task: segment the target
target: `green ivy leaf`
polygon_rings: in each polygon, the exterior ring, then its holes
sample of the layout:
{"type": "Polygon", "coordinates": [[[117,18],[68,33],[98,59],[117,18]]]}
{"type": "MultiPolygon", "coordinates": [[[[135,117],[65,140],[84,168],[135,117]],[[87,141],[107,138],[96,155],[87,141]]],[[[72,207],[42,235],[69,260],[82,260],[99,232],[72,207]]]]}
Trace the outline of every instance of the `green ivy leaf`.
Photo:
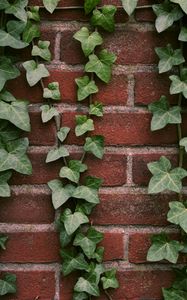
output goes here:
{"type": "Polygon", "coordinates": [[[98,191],[95,189],[85,186],[78,186],[75,190],[72,196],[75,198],[82,199],[83,199],[90,203],[97,204],[99,203],[98,191]]]}
{"type": "Polygon", "coordinates": [[[50,76],[48,71],[44,65],[45,64],[41,64],[37,65],[37,63],[33,60],[31,60],[23,63],[23,67],[25,68],[26,72],[26,77],[28,82],[31,87],[33,86],[41,80],[42,78],[50,76]]]}
{"type": "Polygon", "coordinates": [[[10,6],[9,2],[6,0],[0,0],[0,10],[3,10],[10,6]]]}
{"type": "Polygon", "coordinates": [[[0,197],[10,197],[11,194],[10,189],[10,188],[7,182],[11,177],[12,173],[9,171],[5,172],[4,172],[0,174],[0,197]]]}
{"type": "Polygon", "coordinates": [[[57,209],[60,207],[72,197],[73,192],[75,188],[74,186],[69,184],[65,186],[63,186],[62,182],[59,180],[52,180],[48,182],[49,189],[50,188],[52,191],[52,202],[55,209],[57,209]]]}
{"type": "Polygon", "coordinates": [[[74,287],[74,291],[79,292],[85,292],[89,294],[90,295],[92,295],[98,297],[100,294],[99,290],[98,285],[91,281],[89,281],[82,277],[80,277],[77,282],[75,286],[74,287]]]}
{"type": "Polygon", "coordinates": [[[103,115],[103,104],[99,102],[95,102],[92,104],[90,104],[89,110],[89,114],[92,115],[94,115],[98,117],[102,117],[103,115]]]}
{"type": "Polygon", "coordinates": [[[187,27],[183,27],[182,25],[180,32],[179,37],[178,36],[179,41],[187,42],[187,27]]]}
{"type": "Polygon", "coordinates": [[[182,93],[185,98],[187,99],[187,68],[183,68],[181,72],[181,73],[180,77],[175,75],[173,75],[169,77],[172,82],[170,88],[170,94],[175,94],[182,93]]]}
{"type": "Polygon", "coordinates": [[[39,24],[33,23],[33,22],[29,20],[28,19],[27,24],[23,32],[23,37],[22,37],[24,42],[30,44],[34,38],[40,37],[40,29],[39,24]]]}
{"type": "Polygon", "coordinates": [[[90,80],[88,76],[85,76],[75,79],[75,81],[78,87],[78,101],[81,101],[85,99],[90,95],[98,92],[98,87],[96,85],[94,80],[90,80]]]}
{"type": "Polygon", "coordinates": [[[182,53],[182,50],[180,49],[173,50],[172,46],[169,44],[165,47],[160,47],[155,49],[156,52],[160,59],[158,67],[159,67],[159,73],[163,73],[168,71],[172,69],[172,67],[178,65],[182,64],[185,60],[182,53]]]}
{"type": "Polygon", "coordinates": [[[78,160],[70,160],[68,163],[68,167],[62,167],[60,171],[60,177],[69,179],[70,180],[76,183],[78,183],[80,177],[80,173],[81,173],[87,170],[87,166],[80,161],[78,160]]]}
{"type": "Polygon", "coordinates": [[[187,292],[185,292],[181,290],[176,290],[172,288],[168,289],[163,288],[162,290],[164,298],[164,300],[183,300],[187,299],[187,292]]]}
{"type": "Polygon", "coordinates": [[[169,103],[166,97],[164,96],[162,96],[159,101],[149,104],[148,109],[149,107],[149,111],[153,113],[153,116],[151,122],[151,130],[153,131],[158,130],[163,128],[168,124],[179,124],[182,122],[181,113],[181,108],[178,106],[169,107],[169,103]]]}
{"type": "Polygon", "coordinates": [[[76,115],[76,125],[77,123],[75,130],[75,132],[76,136],[80,136],[84,134],[89,131],[93,131],[94,129],[94,125],[93,120],[89,118],[85,115],[76,115]]]}
{"type": "Polygon", "coordinates": [[[94,50],[96,46],[101,45],[103,42],[102,36],[97,32],[96,31],[91,33],[89,31],[87,27],[82,27],[79,31],[75,33],[73,37],[77,40],[81,42],[81,46],[83,51],[85,55],[86,56],[90,55],[94,50]]]}
{"type": "Polygon", "coordinates": [[[20,74],[20,71],[13,65],[11,60],[9,58],[5,57],[1,57],[0,60],[0,91],[2,90],[7,80],[13,79],[17,78],[20,74]]]}
{"type": "Polygon", "coordinates": [[[0,235],[0,249],[5,250],[6,250],[6,243],[8,239],[8,236],[2,235],[0,235]]]}
{"type": "Polygon", "coordinates": [[[2,100],[6,102],[16,102],[17,100],[11,93],[6,90],[3,90],[0,94],[0,100],[2,100]]]}
{"type": "Polygon", "coordinates": [[[77,203],[75,211],[77,212],[81,212],[87,215],[90,215],[93,209],[96,205],[97,204],[86,202],[85,200],[85,202],[81,200],[79,200],[81,201],[77,203]]]}
{"type": "Polygon", "coordinates": [[[50,150],[48,154],[47,153],[46,163],[52,162],[57,160],[63,157],[65,157],[69,156],[69,152],[68,151],[64,146],[60,146],[59,148],[50,150]]]}
{"type": "Polygon", "coordinates": [[[167,220],[171,223],[178,225],[187,233],[187,209],[184,204],[178,201],[173,201],[169,203],[169,205],[170,209],[167,216],[167,220]]]}
{"type": "Polygon", "coordinates": [[[165,0],[164,3],[156,5],[153,5],[153,10],[155,13],[157,17],[155,25],[157,30],[159,33],[165,30],[171,26],[172,26],[175,21],[177,21],[182,18],[183,14],[180,8],[176,6],[171,4],[168,0],[165,0]]]}
{"type": "Polygon", "coordinates": [[[182,185],[181,180],[185,177],[187,176],[187,171],[182,168],[175,168],[171,170],[171,164],[169,160],[166,157],[162,156],[159,161],[149,163],[148,166],[149,171],[153,174],[153,176],[149,182],[148,193],[158,193],[163,191],[167,189],[178,193],[182,190],[182,185]]]}
{"type": "Polygon", "coordinates": [[[27,11],[28,18],[33,20],[37,22],[41,21],[40,20],[39,10],[39,6],[31,6],[29,11],[27,11]]]}
{"type": "Polygon", "coordinates": [[[77,255],[74,251],[66,250],[61,250],[60,253],[63,259],[62,270],[64,276],[66,276],[70,274],[72,272],[76,270],[87,270],[89,265],[88,264],[84,258],[84,256],[83,254],[79,254],[77,255]]]}
{"type": "Polygon", "coordinates": [[[6,144],[8,142],[16,139],[20,137],[21,133],[21,129],[20,131],[19,128],[17,128],[7,121],[3,120],[0,120],[0,140],[4,143],[6,144]]]}
{"type": "Polygon", "coordinates": [[[99,135],[96,136],[88,137],[87,136],[86,141],[84,146],[84,150],[87,152],[90,152],[96,156],[97,158],[102,159],[102,158],[104,154],[104,137],[99,135]]]}
{"type": "Polygon", "coordinates": [[[62,142],[65,140],[67,136],[70,131],[70,128],[68,127],[64,127],[60,128],[60,129],[57,133],[57,135],[58,139],[62,142]]]}
{"type": "Polygon", "coordinates": [[[172,286],[175,290],[176,289],[182,290],[187,292],[187,267],[183,267],[182,269],[176,268],[174,269],[176,277],[176,278],[172,286]]]}
{"type": "Polygon", "coordinates": [[[184,137],[184,138],[180,140],[179,145],[185,147],[185,151],[187,152],[187,137],[184,137]]]}
{"type": "Polygon", "coordinates": [[[95,27],[99,26],[103,28],[103,29],[107,31],[112,32],[116,29],[115,28],[114,16],[117,10],[117,8],[113,5],[104,5],[101,9],[101,11],[97,9],[96,8],[93,12],[93,16],[91,18],[91,24],[95,27]]]}
{"type": "Polygon", "coordinates": [[[116,278],[116,269],[112,269],[110,270],[109,270],[105,272],[103,277],[101,277],[101,280],[103,285],[103,289],[114,288],[114,289],[119,288],[119,283],[117,279],[116,278]]]}
{"type": "Polygon", "coordinates": [[[25,8],[28,4],[28,0],[14,0],[14,2],[12,3],[6,8],[5,13],[8,14],[12,14],[19,19],[24,22],[28,21],[27,20],[27,13],[25,9],[25,8]]]}
{"type": "Polygon", "coordinates": [[[88,300],[89,299],[87,294],[83,292],[82,293],[80,292],[81,293],[75,292],[73,295],[73,300],[88,300]]]}
{"type": "Polygon", "coordinates": [[[55,100],[56,100],[56,101],[61,99],[61,96],[59,88],[59,83],[57,82],[52,82],[48,84],[48,88],[44,88],[44,89],[43,97],[45,98],[49,98],[55,100]]]}
{"type": "Polygon", "coordinates": [[[103,180],[100,178],[95,177],[91,176],[87,176],[85,180],[85,185],[89,187],[97,190],[101,187],[103,180]]]}
{"type": "Polygon", "coordinates": [[[45,123],[49,121],[54,117],[59,115],[59,114],[56,108],[55,107],[51,107],[48,105],[43,105],[39,108],[41,108],[42,112],[41,116],[43,124],[44,123],[45,123]]]}
{"type": "Polygon", "coordinates": [[[7,23],[7,32],[3,30],[0,30],[0,43],[1,47],[5,47],[8,46],[16,49],[20,49],[24,48],[28,46],[28,43],[22,42],[20,39],[20,35],[23,31],[25,27],[25,23],[21,21],[18,21],[12,20],[8,22],[7,23]]]}
{"type": "Polygon", "coordinates": [[[6,145],[6,150],[4,149],[0,149],[0,172],[12,169],[18,172],[23,174],[30,175],[32,172],[32,167],[30,162],[26,154],[25,154],[28,147],[29,143],[27,138],[17,140],[8,142],[6,145]]]}
{"type": "Polygon", "coordinates": [[[175,3],[179,5],[180,5],[181,9],[187,14],[187,4],[186,0],[171,0],[171,2],[175,3]]]}
{"type": "Polygon", "coordinates": [[[97,262],[100,263],[103,261],[104,251],[105,250],[104,247],[98,247],[95,252],[92,256],[91,258],[94,259],[96,259],[97,262]]]}
{"type": "Polygon", "coordinates": [[[68,235],[72,235],[79,227],[81,225],[89,222],[89,221],[88,217],[84,214],[79,212],[72,213],[70,209],[66,208],[62,214],[61,219],[64,223],[64,225],[68,235]]]}
{"type": "Polygon", "coordinates": [[[100,0],[85,0],[84,5],[85,14],[89,14],[100,2],[100,0]]]}
{"type": "Polygon", "coordinates": [[[60,229],[60,244],[62,248],[66,247],[71,241],[72,237],[71,235],[68,235],[65,229],[64,225],[61,224],[60,229]]]}
{"type": "Polygon", "coordinates": [[[52,14],[56,8],[60,0],[43,0],[44,7],[52,14]]]}
{"type": "Polygon", "coordinates": [[[127,13],[129,16],[133,13],[137,5],[138,1],[139,0],[122,0],[122,4],[124,9],[127,13]]]}
{"type": "Polygon", "coordinates": [[[50,43],[49,41],[43,41],[39,40],[38,43],[38,45],[34,45],[32,51],[32,56],[38,56],[42,58],[47,61],[50,61],[51,59],[51,53],[49,49],[50,43]]]}
{"type": "Polygon", "coordinates": [[[95,54],[90,55],[89,57],[89,61],[85,66],[85,71],[88,72],[95,73],[100,79],[106,83],[107,83],[110,81],[112,73],[112,66],[116,59],[116,55],[107,51],[106,49],[105,49],[101,51],[97,57],[95,54]]]}
{"type": "Polygon", "coordinates": [[[16,288],[16,275],[10,274],[11,273],[6,273],[3,278],[4,279],[0,279],[0,296],[3,296],[10,293],[12,294],[16,293],[17,289],[16,288]]]}
{"type": "Polygon", "coordinates": [[[152,238],[152,244],[148,252],[147,256],[147,260],[153,262],[160,261],[164,259],[168,260],[170,262],[175,264],[176,263],[178,259],[179,253],[183,248],[183,246],[177,241],[173,240],[169,240],[166,234],[164,233],[156,235],[155,234],[152,238]]]}

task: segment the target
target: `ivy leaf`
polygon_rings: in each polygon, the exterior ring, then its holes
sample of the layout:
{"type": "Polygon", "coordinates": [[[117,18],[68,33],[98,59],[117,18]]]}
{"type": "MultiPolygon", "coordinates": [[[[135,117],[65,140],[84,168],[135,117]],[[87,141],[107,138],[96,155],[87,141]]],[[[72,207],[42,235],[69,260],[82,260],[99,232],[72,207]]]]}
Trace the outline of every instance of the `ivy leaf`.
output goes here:
{"type": "Polygon", "coordinates": [[[64,146],[60,146],[59,148],[50,150],[48,154],[47,153],[46,163],[52,162],[57,160],[63,157],[65,157],[69,156],[69,152],[68,151],[64,146]]]}
{"type": "Polygon", "coordinates": [[[104,137],[99,135],[96,136],[88,137],[87,136],[86,141],[84,146],[84,150],[87,152],[90,152],[96,156],[97,158],[102,159],[102,158],[104,154],[104,137]]]}
{"type": "Polygon", "coordinates": [[[163,288],[162,290],[164,298],[164,300],[183,300],[187,299],[187,292],[180,290],[176,290],[172,288],[168,289],[163,288]]]}
{"type": "Polygon", "coordinates": [[[62,182],[59,180],[51,180],[53,181],[49,181],[48,184],[49,187],[52,191],[52,202],[55,209],[57,209],[63,205],[67,200],[71,198],[74,190],[74,186],[73,185],[69,185],[63,186],[62,182]]]}
{"type": "Polygon", "coordinates": [[[90,266],[89,267],[89,271],[87,277],[86,277],[88,281],[94,283],[96,285],[98,285],[100,281],[100,278],[101,274],[105,272],[105,268],[104,268],[103,264],[98,264],[91,262],[90,266]]]}
{"type": "Polygon", "coordinates": [[[172,46],[169,44],[168,43],[167,47],[163,47],[157,48],[155,50],[160,59],[158,67],[159,67],[159,73],[167,72],[167,71],[171,70],[173,66],[179,65],[183,63],[185,60],[182,53],[182,50],[180,49],[173,50],[172,46]]]}
{"type": "Polygon", "coordinates": [[[85,76],[75,79],[75,81],[78,87],[78,101],[81,101],[88,97],[90,95],[98,92],[98,87],[96,85],[94,80],[90,80],[88,76],[85,76]]]}
{"type": "Polygon", "coordinates": [[[56,8],[60,0],[43,0],[44,7],[48,10],[46,11],[48,11],[52,14],[56,8]]]}
{"type": "Polygon", "coordinates": [[[80,161],[76,160],[70,160],[68,163],[68,167],[62,167],[60,171],[60,177],[69,179],[70,180],[76,183],[78,183],[80,177],[80,173],[81,173],[87,170],[87,166],[80,161]]]}
{"type": "Polygon", "coordinates": [[[42,122],[45,123],[49,121],[54,117],[59,115],[59,114],[57,110],[55,107],[51,107],[48,105],[42,105],[41,108],[42,112],[41,116],[42,118],[42,122]]]}
{"type": "Polygon", "coordinates": [[[169,107],[169,103],[166,97],[164,96],[162,96],[159,101],[149,104],[148,109],[149,107],[149,111],[153,113],[153,116],[151,122],[151,130],[153,131],[158,130],[163,128],[168,124],[179,124],[182,122],[181,115],[181,108],[178,106],[169,107]]]}
{"type": "Polygon", "coordinates": [[[169,160],[166,157],[162,156],[159,161],[149,163],[148,166],[149,171],[153,174],[153,176],[149,182],[148,193],[158,193],[163,191],[167,189],[178,193],[182,190],[182,185],[181,180],[185,177],[187,176],[187,171],[182,168],[175,168],[171,170],[171,164],[169,160]]]}
{"type": "Polygon", "coordinates": [[[83,202],[81,199],[81,201],[77,203],[75,211],[77,212],[81,212],[87,215],[90,215],[92,211],[96,204],[87,202],[83,202]]]}
{"type": "Polygon", "coordinates": [[[28,20],[25,28],[23,32],[23,37],[22,37],[24,42],[30,44],[34,38],[40,37],[40,29],[39,24],[33,23],[32,21],[28,20]]]}
{"type": "Polygon", "coordinates": [[[186,291],[187,291],[187,268],[185,267],[181,268],[183,269],[176,268],[174,269],[176,277],[176,278],[172,286],[175,289],[180,289],[186,291]]]}
{"type": "Polygon", "coordinates": [[[1,47],[5,47],[8,46],[16,49],[20,49],[24,48],[28,46],[28,43],[22,42],[20,39],[20,35],[23,31],[25,27],[25,23],[21,21],[18,21],[12,20],[8,22],[7,23],[7,32],[3,30],[0,30],[0,43],[1,47]]]}
{"type": "Polygon", "coordinates": [[[37,63],[33,60],[31,60],[23,63],[23,67],[25,68],[26,72],[26,77],[28,82],[31,87],[33,86],[41,80],[42,78],[50,76],[48,71],[44,65],[45,64],[41,64],[37,65],[37,63]]]}
{"type": "Polygon", "coordinates": [[[57,133],[57,135],[58,139],[62,142],[65,140],[67,136],[70,131],[70,128],[68,127],[64,127],[60,128],[60,129],[57,133]]]}
{"type": "Polygon", "coordinates": [[[90,115],[94,115],[98,117],[102,117],[103,115],[103,107],[102,103],[98,102],[93,102],[95,103],[91,104],[90,103],[89,112],[90,115]]]}
{"type": "Polygon", "coordinates": [[[185,147],[185,151],[187,152],[187,137],[184,137],[184,138],[180,140],[179,145],[185,147]]]}
{"type": "Polygon", "coordinates": [[[6,90],[3,90],[0,94],[0,100],[2,100],[6,102],[16,102],[17,100],[11,93],[6,90]]]}
{"type": "Polygon", "coordinates": [[[173,201],[169,203],[169,205],[170,209],[167,216],[167,220],[171,223],[178,225],[187,233],[187,209],[184,204],[178,201],[173,201]]]}
{"type": "Polygon", "coordinates": [[[0,249],[5,250],[6,250],[6,246],[5,245],[8,239],[8,236],[2,235],[0,235],[0,249]]]}
{"type": "Polygon", "coordinates": [[[85,14],[89,14],[100,2],[100,0],[85,0],[84,5],[85,14]]]}
{"type": "Polygon", "coordinates": [[[85,235],[81,233],[77,233],[74,240],[73,245],[76,246],[80,246],[82,249],[85,255],[90,259],[91,259],[96,249],[96,245],[102,240],[103,240],[103,234],[99,232],[92,227],[91,226],[88,230],[86,235],[85,235]]]}
{"type": "Polygon", "coordinates": [[[13,79],[17,78],[20,74],[20,71],[13,65],[11,60],[9,58],[5,57],[1,57],[0,60],[0,91],[2,90],[7,80],[13,79]]]}
{"type": "Polygon", "coordinates": [[[79,31],[75,33],[73,37],[77,40],[81,42],[81,46],[83,51],[85,55],[86,56],[90,55],[94,50],[96,46],[101,45],[103,42],[102,36],[97,32],[96,31],[91,33],[89,31],[87,27],[82,27],[79,31]]]}
{"type": "Polygon", "coordinates": [[[43,41],[39,40],[38,43],[38,45],[34,45],[32,51],[32,56],[38,56],[42,58],[47,61],[50,61],[51,59],[51,53],[49,49],[50,43],[49,41],[43,41]]]}
{"type": "Polygon", "coordinates": [[[84,115],[76,115],[76,121],[77,127],[76,125],[75,132],[76,136],[80,136],[84,134],[89,131],[93,131],[94,129],[94,124],[92,119],[86,117],[88,116],[84,115]]]}
{"type": "Polygon", "coordinates": [[[29,143],[27,138],[17,140],[8,142],[6,145],[6,150],[4,149],[0,149],[0,172],[12,169],[18,172],[23,174],[30,175],[32,172],[32,167],[30,162],[28,158],[25,154],[29,143]]]}
{"type": "Polygon", "coordinates": [[[76,291],[73,295],[73,300],[88,300],[88,295],[86,293],[82,292],[78,293],[76,291]]]}
{"type": "Polygon", "coordinates": [[[166,234],[165,233],[161,233],[163,234],[156,235],[152,237],[152,244],[148,252],[147,256],[147,260],[153,262],[159,261],[165,259],[172,263],[176,263],[178,259],[179,253],[183,248],[183,246],[177,241],[173,240],[169,240],[166,234]]]}
{"type": "Polygon", "coordinates": [[[64,225],[68,235],[72,235],[79,227],[81,225],[89,222],[89,221],[88,217],[84,214],[79,212],[72,213],[70,209],[66,208],[62,214],[61,219],[64,223],[64,225]]]}
{"type": "Polygon", "coordinates": [[[0,174],[0,197],[10,197],[11,194],[10,189],[10,188],[7,182],[11,177],[12,174],[9,170],[8,172],[4,172],[0,174]]]}
{"type": "Polygon", "coordinates": [[[66,276],[70,274],[72,272],[76,270],[87,270],[89,265],[88,264],[84,258],[84,256],[85,255],[81,254],[76,255],[76,253],[72,251],[68,250],[61,250],[60,253],[63,259],[62,270],[64,276],[66,276]]]}
{"type": "Polygon", "coordinates": [[[153,10],[155,13],[157,17],[155,25],[157,30],[159,33],[165,30],[171,26],[172,26],[175,21],[177,21],[182,18],[183,14],[180,8],[176,6],[171,4],[168,0],[165,0],[165,2],[161,4],[155,5],[153,5],[153,10]]]}
{"type": "Polygon", "coordinates": [[[44,90],[43,97],[45,98],[49,98],[55,100],[59,100],[61,99],[61,95],[59,89],[59,83],[57,82],[52,82],[48,84],[48,88],[44,88],[44,90]]]}
{"type": "Polygon", "coordinates": [[[19,19],[24,22],[28,21],[27,20],[27,13],[25,9],[25,8],[28,4],[28,0],[14,0],[14,2],[12,3],[6,8],[5,13],[8,14],[12,14],[19,19]]]}
{"type": "Polygon", "coordinates": [[[10,294],[16,293],[17,289],[16,288],[16,275],[10,274],[11,273],[6,273],[3,278],[4,279],[0,279],[0,296],[3,296],[7,294],[12,293],[10,294]]]}
{"type": "Polygon", "coordinates": [[[105,272],[103,277],[101,277],[101,280],[103,284],[103,289],[113,288],[115,289],[119,287],[119,284],[117,279],[116,278],[116,269],[112,269],[110,270],[109,270],[105,272]]]}
{"type": "Polygon", "coordinates": [[[114,16],[117,10],[117,9],[115,6],[111,5],[104,5],[101,9],[101,11],[97,9],[96,8],[93,12],[93,16],[91,18],[91,24],[95,27],[99,26],[103,28],[103,29],[107,31],[112,32],[116,29],[115,28],[114,16]]]}
{"type": "Polygon", "coordinates": [[[91,176],[87,176],[85,181],[85,185],[89,187],[97,190],[101,187],[103,180],[100,178],[95,177],[91,176]]]}
{"type": "Polygon", "coordinates": [[[82,277],[80,277],[77,282],[75,286],[74,287],[74,291],[79,292],[85,292],[89,294],[90,295],[92,295],[98,297],[100,295],[98,285],[91,281],[89,281],[82,277]]]}
{"type": "Polygon", "coordinates": [[[6,0],[0,0],[0,10],[3,10],[10,6],[9,2],[6,0]]]}
{"type": "Polygon", "coordinates": [[[21,130],[20,130],[11,124],[7,121],[3,120],[0,120],[0,138],[3,143],[8,143],[6,142],[14,140],[18,138],[19,138],[21,134],[21,130]]]}
{"type": "Polygon", "coordinates": [[[98,191],[95,189],[85,186],[78,186],[75,190],[72,196],[72,197],[80,199],[83,199],[90,203],[97,204],[99,203],[98,191]]]}
{"type": "Polygon", "coordinates": [[[25,131],[29,132],[30,130],[30,120],[28,110],[28,103],[24,101],[17,100],[10,103],[5,103],[7,102],[0,101],[0,118],[3,119],[7,120],[19,128],[25,131]]]}
{"type": "Polygon", "coordinates": [[[129,16],[133,13],[137,5],[138,1],[139,0],[122,0],[122,4],[124,9],[127,13],[129,16]]]}
{"type": "Polygon", "coordinates": [[[29,11],[27,11],[28,18],[33,20],[37,22],[41,21],[40,20],[39,10],[39,6],[31,6],[29,11]]]}
{"type": "Polygon", "coordinates": [[[179,37],[178,36],[179,41],[187,42],[187,27],[183,27],[182,25],[180,32],[179,37]]]}
{"type": "Polygon", "coordinates": [[[171,0],[171,2],[175,3],[180,5],[181,9],[187,14],[187,4],[186,0],[171,0]]]}
{"type": "Polygon", "coordinates": [[[110,81],[112,72],[112,66],[116,59],[116,56],[112,53],[111,53],[106,50],[102,50],[97,57],[95,54],[90,55],[89,57],[89,61],[85,66],[85,71],[88,72],[92,72],[96,74],[100,79],[106,83],[107,83],[110,81]]]}
{"type": "Polygon", "coordinates": [[[92,256],[91,258],[96,259],[97,262],[100,263],[103,261],[104,251],[105,250],[104,247],[98,247],[95,252],[92,256]]]}
{"type": "Polygon", "coordinates": [[[187,99],[187,68],[183,68],[181,72],[181,73],[180,77],[175,75],[173,75],[169,77],[172,82],[170,88],[170,94],[175,94],[182,93],[185,98],[187,99]]]}
{"type": "Polygon", "coordinates": [[[68,235],[65,229],[64,225],[61,225],[60,232],[60,244],[63,249],[65,247],[71,242],[72,236],[68,235]]]}

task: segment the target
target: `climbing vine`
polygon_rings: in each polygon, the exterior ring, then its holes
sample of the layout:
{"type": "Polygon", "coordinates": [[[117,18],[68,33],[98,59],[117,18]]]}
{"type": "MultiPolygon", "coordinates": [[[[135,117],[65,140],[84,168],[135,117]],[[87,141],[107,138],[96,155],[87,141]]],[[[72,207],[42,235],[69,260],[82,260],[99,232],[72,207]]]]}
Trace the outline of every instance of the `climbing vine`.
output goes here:
{"type": "MultiPolygon", "coordinates": [[[[187,255],[187,203],[182,190],[182,180],[187,176],[187,172],[184,168],[184,156],[187,149],[187,138],[183,136],[182,122],[184,118],[184,109],[182,105],[183,99],[187,99],[187,71],[186,62],[184,54],[184,43],[187,42],[187,28],[185,25],[185,18],[187,14],[187,2],[179,0],[165,0],[164,2],[153,6],[153,10],[157,16],[155,25],[158,32],[162,32],[175,25],[175,30],[179,30],[178,40],[180,48],[175,49],[169,44],[164,47],[156,48],[155,51],[159,58],[158,68],[160,73],[168,72],[171,83],[170,90],[170,95],[178,95],[178,100],[176,105],[170,104],[168,98],[163,96],[157,101],[149,105],[149,110],[153,115],[151,123],[151,131],[162,130],[167,124],[176,124],[177,128],[179,149],[178,167],[174,168],[169,159],[163,156],[157,161],[148,164],[148,169],[153,175],[149,183],[148,191],[150,194],[159,193],[167,189],[178,194],[178,199],[169,203],[169,210],[167,216],[167,222],[177,225],[181,233],[180,240],[175,240],[163,232],[152,237],[152,244],[147,255],[147,260],[151,262],[159,261],[164,259],[174,264],[177,263],[180,253],[187,255]]],[[[179,299],[187,299],[187,266],[180,268],[175,268],[176,279],[171,288],[162,288],[164,300],[179,299]]]]}

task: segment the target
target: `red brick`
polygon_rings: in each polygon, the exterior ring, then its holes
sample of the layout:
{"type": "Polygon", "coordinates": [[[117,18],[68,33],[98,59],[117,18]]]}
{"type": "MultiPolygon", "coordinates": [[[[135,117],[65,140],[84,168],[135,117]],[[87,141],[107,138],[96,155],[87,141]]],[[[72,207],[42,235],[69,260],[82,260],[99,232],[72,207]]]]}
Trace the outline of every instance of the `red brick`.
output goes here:
{"type": "MultiPolygon", "coordinates": [[[[21,191],[17,192],[12,191],[11,198],[1,198],[0,205],[0,219],[2,223],[38,224],[52,223],[54,220],[54,210],[52,206],[51,197],[52,196],[48,195],[40,190],[34,191],[30,188],[21,191]]],[[[14,178],[17,176],[13,176],[14,178]]]]}
{"type": "Polygon", "coordinates": [[[10,270],[11,273],[16,274],[17,278],[17,290],[18,290],[16,294],[12,294],[8,296],[2,296],[1,299],[4,300],[27,300],[34,299],[49,300],[54,299],[55,295],[55,273],[51,271],[44,271],[40,270],[36,271],[19,271],[13,272],[15,271],[10,270]]]}
{"type": "Polygon", "coordinates": [[[120,232],[116,231],[112,231],[114,232],[106,232],[104,235],[104,239],[101,243],[101,246],[104,246],[105,250],[104,255],[104,261],[114,260],[119,259],[123,259],[124,257],[124,243],[123,238],[124,240],[124,234],[120,232]]]}
{"type": "Polygon", "coordinates": [[[53,232],[23,232],[19,233],[8,233],[9,239],[7,243],[7,250],[1,253],[1,262],[6,263],[4,262],[21,263],[44,263],[55,262],[59,260],[59,254],[58,256],[60,246],[58,240],[58,234],[53,232]]]}

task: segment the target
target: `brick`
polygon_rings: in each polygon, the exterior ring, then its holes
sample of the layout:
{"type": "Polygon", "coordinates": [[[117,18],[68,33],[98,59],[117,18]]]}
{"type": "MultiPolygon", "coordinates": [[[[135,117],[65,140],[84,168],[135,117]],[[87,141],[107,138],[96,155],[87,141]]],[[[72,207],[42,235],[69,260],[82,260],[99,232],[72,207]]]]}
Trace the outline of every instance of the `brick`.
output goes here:
{"type": "MultiPolygon", "coordinates": [[[[27,188],[18,192],[12,191],[11,198],[1,198],[0,205],[0,219],[2,223],[30,224],[43,224],[52,223],[54,220],[54,211],[51,200],[51,196],[40,190],[35,191],[34,188],[27,188]]],[[[13,176],[14,178],[17,176],[13,176]]]]}
{"type": "Polygon", "coordinates": [[[168,204],[171,200],[175,200],[175,195],[166,194],[156,195],[152,195],[136,193],[129,194],[124,192],[118,193],[114,191],[111,193],[101,193],[101,203],[95,208],[93,213],[91,217],[94,223],[94,224],[107,225],[121,224],[124,225],[167,225],[167,220],[166,216],[168,211],[168,204]]]}
{"type": "Polygon", "coordinates": [[[107,261],[119,259],[123,259],[124,257],[124,243],[123,238],[124,240],[124,234],[121,232],[116,231],[112,231],[110,232],[106,232],[104,235],[104,239],[101,243],[101,244],[99,245],[104,246],[105,250],[104,255],[104,261],[107,261]]]}
{"type": "Polygon", "coordinates": [[[1,262],[6,263],[4,262],[21,263],[42,263],[57,262],[59,259],[59,254],[58,256],[60,245],[59,247],[58,237],[57,233],[51,232],[22,232],[18,233],[8,233],[9,239],[7,243],[7,250],[1,253],[1,262]]]}
{"type": "Polygon", "coordinates": [[[25,300],[36,299],[49,300],[54,299],[55,295],[55,273],[52,271],[44,271],[40,270],[36,271],[15,271],[11,270],[7,272],[10,272],[17,275],[17,283],[18,289],[16,295],[12,294],[8,296],[2,296],[1,299],[6,300],[25,300]]]}

